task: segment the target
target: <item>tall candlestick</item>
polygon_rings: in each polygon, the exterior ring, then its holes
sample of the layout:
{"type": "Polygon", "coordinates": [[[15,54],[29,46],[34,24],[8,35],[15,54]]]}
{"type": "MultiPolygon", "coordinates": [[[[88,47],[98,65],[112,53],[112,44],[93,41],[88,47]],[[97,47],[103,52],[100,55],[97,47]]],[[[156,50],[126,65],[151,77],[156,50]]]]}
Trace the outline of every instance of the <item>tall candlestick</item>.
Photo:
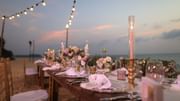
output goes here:
{"type": "Polygon", "coordinates": [[[129,22],[129,57],[130,59],[134,59],[134,16],[129,16],[129,20],[128,18],[129,22]]]}
{"type": "Polygon", "coordinates": [[[128,74],[128,81],[131,87],[134,87],[134,78],[135,80],[134,76],[135,72],[134,63],[134,16],[129,16],[128,20],[129,22],[129,59],[128,74]]]}

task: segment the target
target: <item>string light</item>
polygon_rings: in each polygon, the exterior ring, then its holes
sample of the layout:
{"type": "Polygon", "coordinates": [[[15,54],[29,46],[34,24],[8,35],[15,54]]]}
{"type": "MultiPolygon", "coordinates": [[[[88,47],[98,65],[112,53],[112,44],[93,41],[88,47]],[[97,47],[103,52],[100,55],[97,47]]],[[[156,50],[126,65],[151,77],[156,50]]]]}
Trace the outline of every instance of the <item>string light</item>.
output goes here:
{"type": "Polygon", "coordinates": [[[30,11],[34,11],[33,5],[30,9],[30,11]]]}
{"type": "Polygon", "coordinates": [[[27,13],[28,12],[24,11],[24,14],[27,15],[27,13]]]}
{"type": "Polygon", "coordinates": [[[16,16],[19,17],[21,16],[17,13],[16,16]]]}
{"type": "Polygon", "coordinates": [[[74,17],[73,15],[70,16],[72,20],[74,17]]]}
{"type": "Polygon", "coordinates": [[[69,24],[66,24],[66,28],[68,29],[69,28],[69,24]]]}
{"type": "Polygon", "coordinates": [[[72,8],[72,11],[75,11],[75,8],[72,8]]]}
{"type": "Polygon", "coordinates": [[[19,17],[24,14],[25,15],[29,14],[28,13],[28,11],[34,11],[34,8],[40,5],[41,4],[43,5],[41,6],[46,6],[46,4],[45,0],[41,0],[41,1],[35,4],[34,4],[31,6],[27,8],[26,9],[19,12],[15,13],[10,16],[2,16],[1,19],[3,20],[7,18],[7,19],[11,20],[17,17],[19,17]]]}
{"type": "Polygon", "coordinates": [[[68,32],[70,31],[68,31],[70,26],[72,25],[72,19],[74,18],[73,14],[74,16],[75,8],[76,0],[74,0],[73,3],[72,9],[67,23],[66,26],[66,49],[68,46],[68,32]]]}
{"type": "Polygon", "coordinates": [[[1,19],[4,20],[5,18],[5,16],[2,16],[1,19]]]}
{"type": "Polygon", "coordinates": [[[14,17],[16,16],[12,16],[12,19],[16,18],[14,17]]]}
{"type": "Polygon", "coordinates": [[[45,6],[46,6],[46,4],[44,0],[42,0],[42,5],[45,6]]]}
{"type": "Polygon", "coordinates": [[[72,24],[72,20],[74,17],[75,8],[76,0],[74,0],[73,3],[72,9],[70,15],[68,22],[66,25],[66,29],[70,27],[72,24]]]}

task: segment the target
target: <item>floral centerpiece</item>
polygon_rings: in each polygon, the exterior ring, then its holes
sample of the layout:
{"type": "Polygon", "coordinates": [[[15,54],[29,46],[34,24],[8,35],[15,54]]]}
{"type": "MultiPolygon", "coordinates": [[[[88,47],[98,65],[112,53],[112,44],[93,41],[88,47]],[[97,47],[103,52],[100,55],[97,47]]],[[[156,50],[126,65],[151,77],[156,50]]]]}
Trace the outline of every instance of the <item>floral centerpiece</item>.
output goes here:
{"type": "Polygon", "coordinates": [[[113,64],[113,62],[111,57],[107,56],[104,58],[99,58],[96,62],[97,68],[100,69],[110,69],[111,71],[113,64]]]}
{"type": "Polygon", "coordinates": [[[71,46],[67,48],[61,48],[60,59],[61,57],[61,62],[64,63],[70,63],[72,67],[73,66],[78,65],[82,67],[86,67],[85,66],[88,60],[89,55],[88,51],[88,47],[87,45],[83,48],[85,49],[82,49],[76,46],[71,46]]]}
{"type": "Polygon", "coordinates": [[[62,50],[60,55],[62,55],[60,57],[65,60],[67,61],[71,59],[75,56],[77,55],[77,54],[80,50],[78,47],[74,46],[73,47],[69,47],[62,50]]]}
{"type": "Polygon", "coordinates": [[[47,60],[51,60],[54,61],[55,59],[55,53],[54,49],[48,49],[46,53],[46,56],[47,60]]]}
{"type": "Polygon", "coordinates": [[[44,56],[45,60],[49,63],[47,64],[52,64],[53,62],[54,60],[55,62],[55,50],[53,49],[48,49],[45,53],[44,51],[44,56]]]}

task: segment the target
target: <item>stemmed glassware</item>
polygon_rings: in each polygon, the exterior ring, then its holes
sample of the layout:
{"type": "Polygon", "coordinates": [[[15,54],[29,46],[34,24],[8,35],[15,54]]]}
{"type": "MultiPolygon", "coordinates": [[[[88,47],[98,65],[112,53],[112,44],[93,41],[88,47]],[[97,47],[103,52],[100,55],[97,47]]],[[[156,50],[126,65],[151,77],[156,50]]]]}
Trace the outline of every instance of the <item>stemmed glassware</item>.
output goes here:
{"type": "Polygon", "coordinates": [[[161,60],[151,60],[147,63],[146,76],[160,83],[164,80],[164,68],[163,64],[161,60]]]}

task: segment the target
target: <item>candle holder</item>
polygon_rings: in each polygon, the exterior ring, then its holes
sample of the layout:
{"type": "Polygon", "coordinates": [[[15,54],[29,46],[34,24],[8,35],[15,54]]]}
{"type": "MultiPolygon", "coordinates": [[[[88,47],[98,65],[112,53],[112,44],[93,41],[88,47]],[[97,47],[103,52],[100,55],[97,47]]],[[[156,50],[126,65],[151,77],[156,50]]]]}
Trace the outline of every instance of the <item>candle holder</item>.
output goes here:
{"type": "Polygon", "coordinates": [[[128,82],[131,90],[131,88],[134,88],[135,84],[134,82],[135,78],[135,72],[134,59],[130,59],[129,61],[128,70],[128,82]]]}

